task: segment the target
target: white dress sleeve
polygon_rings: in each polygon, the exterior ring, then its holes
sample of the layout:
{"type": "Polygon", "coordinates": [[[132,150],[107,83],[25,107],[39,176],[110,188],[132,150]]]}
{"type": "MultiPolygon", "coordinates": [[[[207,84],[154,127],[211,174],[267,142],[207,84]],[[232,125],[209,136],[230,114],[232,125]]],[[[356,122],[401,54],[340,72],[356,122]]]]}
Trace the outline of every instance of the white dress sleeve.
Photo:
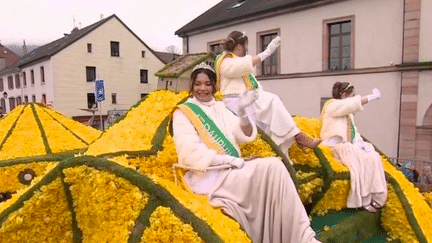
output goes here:
{"type": "Polygon", "coordinates": [[[363,110],[363,106],[361,102],[361,97],[362,96],[358,95],[353,97],[342,99],[336,99],[327,105],[325,113],[326,112],[328,116],[333,117],[343,117],[349,114],[352,114],[358,111],[359,111],[363,110]]]}
{"type": "Polygon", "coordinates": [[[248,75],[253,72],[253,69],[252,56],[249,55],[242,57],[226,58],[222,61],[221,66],[221,71],[222,75],[228,78],[235,78],[242,77],[246,75],[248,75]]]}

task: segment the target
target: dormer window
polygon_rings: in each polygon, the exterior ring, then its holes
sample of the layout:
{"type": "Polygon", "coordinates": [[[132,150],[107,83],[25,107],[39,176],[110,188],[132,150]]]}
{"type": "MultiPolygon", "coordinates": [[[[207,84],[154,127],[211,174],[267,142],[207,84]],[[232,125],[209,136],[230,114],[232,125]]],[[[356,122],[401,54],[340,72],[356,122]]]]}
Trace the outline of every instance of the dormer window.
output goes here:
{"type": "Polygon", "coordinates": [[[246,1],[247,0],[239,0],[230,7],[228,8],[230,9],[234,9],[239,7],[243,5],[246,1]]]}

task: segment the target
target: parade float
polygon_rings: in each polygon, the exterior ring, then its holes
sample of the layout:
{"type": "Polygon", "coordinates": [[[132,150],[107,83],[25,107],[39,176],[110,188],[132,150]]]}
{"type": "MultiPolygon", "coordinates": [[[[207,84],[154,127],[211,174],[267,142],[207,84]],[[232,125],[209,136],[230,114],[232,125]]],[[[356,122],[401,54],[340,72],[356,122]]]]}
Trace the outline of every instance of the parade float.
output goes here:
{"type": "MultiPolygon", "coordinates": [[[[182,169],[173,169],[173,164],[177,163],[177,156],[170,130],[170,116],[176,105],[187,99],[187,92],[176,92],[161,90],[152,93],[132,107],[123,117],[109,127],[100,135],[91,128],[86,129],[49,108],[36,104],[28,104],[20,106],[0,120],[0,192],[12,192],[12,197],[0,203],[0,242],[252,242],[238,223],[223,213],[221,209],[210,206],[205,197],[197,195],[188,190],[182,182],[182,169]],[[27,174],[20,172],[34,170],[31,182],[24,180],[27,174]]],[[[347,210],[346,205],[350,184],[349,169],[334,158],[330,149],[321,145],[314,149],[302,149],[294,144],[289,151],[292,164],[265,134],[261,133],[252,143],[241,144],[242,157],[277,156],[281,158],[297,187],[301,198],[310,216],[312,226],[322,242],[432,242],[431,195],[420,193],[389,160],[385,155],[381,153],[389,188],[388,202],[379,213],[370,213],[364,210],[347,210]]],[[[295,121],[301,130],[313,137],[318,137],[320,124],[319,120],[314,118],[295,117],[295,121]]]]}

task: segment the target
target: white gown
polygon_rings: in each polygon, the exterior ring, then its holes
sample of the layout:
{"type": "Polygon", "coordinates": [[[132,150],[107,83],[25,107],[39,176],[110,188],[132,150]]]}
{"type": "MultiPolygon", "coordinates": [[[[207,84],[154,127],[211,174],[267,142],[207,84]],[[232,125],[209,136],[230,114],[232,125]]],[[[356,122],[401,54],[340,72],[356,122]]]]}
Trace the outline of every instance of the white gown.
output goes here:
{"type": "MultiPolygon", "coordinates": [[[[206,172],[188,171],[185,178],[186,183],[192,191],[207,196],[211,205],[215,207],[220,207],[229,215],[239,222],[254,242],[276,243],[295,242],[319,242],[314,238],[315,234],[310,225],[309,219],[291,178],[283,163],[277,158],[260,158],[244,162],[246,163],[241,169],[229,168],[231,169],[211,170],[206,172]]],[[[176,147],[180,164],[198,168],[205,168],[217,165],[212,158],[216,155],[216,151],[208,148],[198,134],[195,128],[181,110],[176,110],[173,115],[174,140],[176,147]]],[[[253,140],[256,135],[256,127],[251,138],[239,133],[241,129],[239,125],[239,119],[220,102],[213,101],[204,103],[195,100],[217,125],[229,140],[236,145],[236,141],[247,140],[253,140]]]]}

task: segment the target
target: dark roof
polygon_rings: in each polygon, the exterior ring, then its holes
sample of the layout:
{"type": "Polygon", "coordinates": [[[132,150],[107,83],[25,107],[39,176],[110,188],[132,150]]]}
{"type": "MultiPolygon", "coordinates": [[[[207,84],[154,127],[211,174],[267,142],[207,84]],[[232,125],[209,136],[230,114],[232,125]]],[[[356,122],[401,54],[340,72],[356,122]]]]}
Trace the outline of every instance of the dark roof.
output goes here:
{"type": "Polygon", "coordinates": [[[175,34],[181,37],[186,35],[190,32],[202,30],[235,21],[251,18],[255,18],[261,15],[269,14],[305,6],[321,2],[325,2],[329,0],[224,0],[219,3],[196,18],[175,32],[175,34]],[[242,6],[231,8],[237,4],[242,6]]]}
{"type": "Polygon", "coordinates": [[[198,64],[210,58],[214,60],[216,56],[213,52],[207,52],[203,53],[191,54],[186,54],[181,56],[175,60],[169,63],[164,67],[160,70],[155,73],[155,76],[162,77],[178,78],[180,76],[187,71],[191,69],[198,64]]]}
{"type": "Polygon", "coordinates": [[[20,67],[40,61],[50,57],[54,55],[73,43],[78,40],[105,23],[110,19],[115,18],[126,28],[150,50],[157,58],[163,62],[154,52],[151,48],[146,45],[135,33],[131,30],[114,14],[82,29],[75,28],[71,33],[63,37],[36,49],[21,58],[17,65],[20,67]]]}
{"type": "Polygon", "coordinates": [[[17,54],[0,44],[0,58],[4,58],[6,65],[4,68],[10,67],[11,66],[16,63],[16,62],[20,60],[20,58],[17,54]]]}
{"type": "Polygon", "coordinates": [[[160,52],[156,51],[154,52],[164,63],[165,64],[166,64],[176,59],[180,56],[182,55],[173,53],[165,52],[160,52]]]}

